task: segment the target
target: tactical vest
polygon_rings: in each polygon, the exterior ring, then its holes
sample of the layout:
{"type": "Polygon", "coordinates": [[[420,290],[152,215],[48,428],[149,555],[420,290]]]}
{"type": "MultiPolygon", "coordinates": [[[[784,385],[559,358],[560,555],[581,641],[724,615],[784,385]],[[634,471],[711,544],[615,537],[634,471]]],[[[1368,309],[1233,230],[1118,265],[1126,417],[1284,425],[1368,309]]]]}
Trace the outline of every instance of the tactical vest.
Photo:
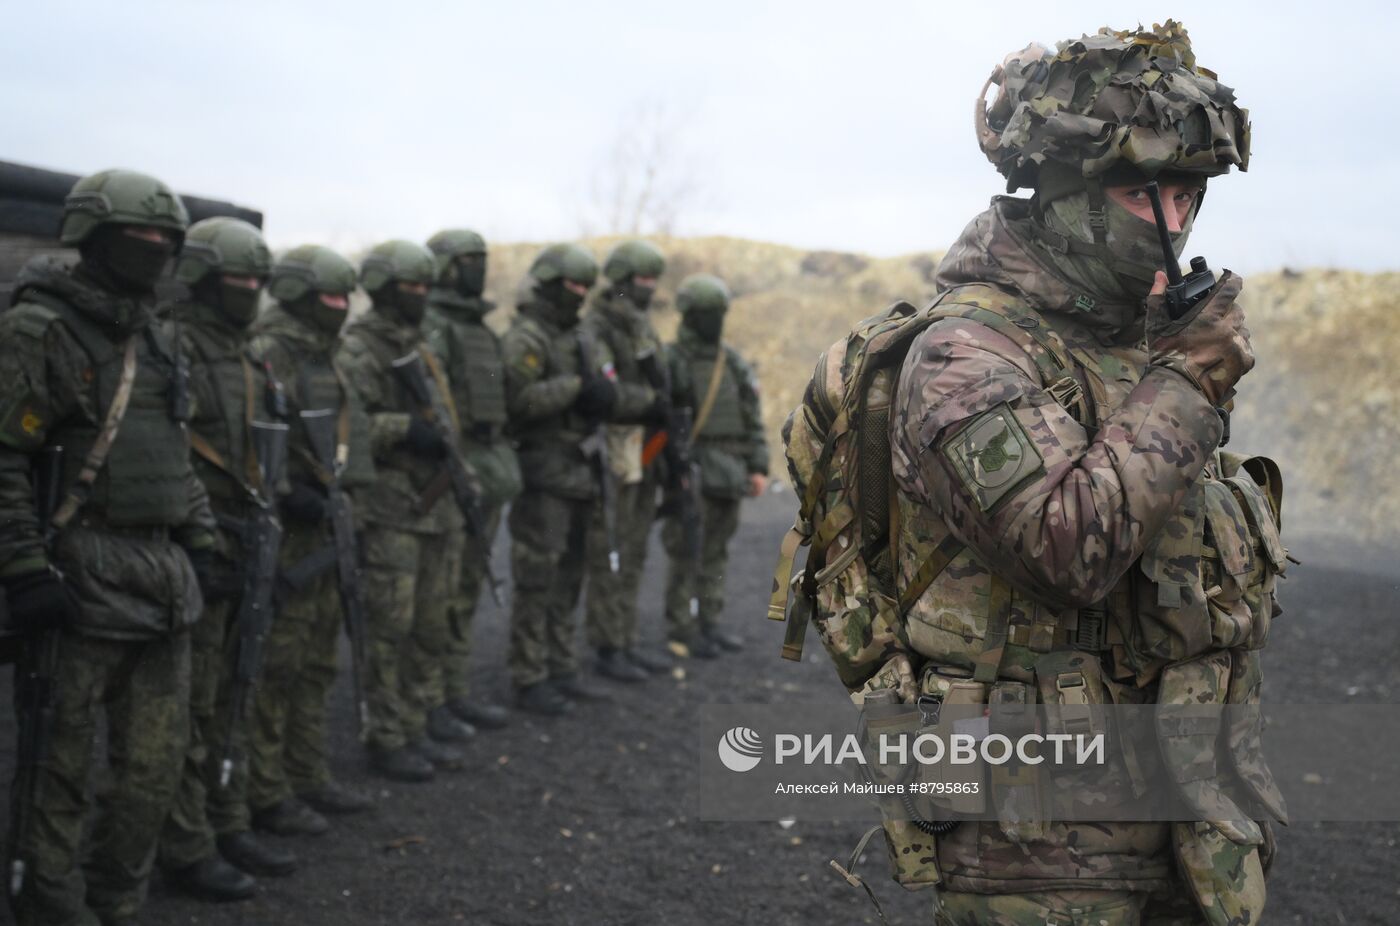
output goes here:
{"type": "MultiPolygon", "coordinates": [[[[136,334],[137,371],[127,409],[103,466],[79,515],[86,522],[115,527],[176,526],[187,521],[190,502],[188,444],[183,425],[189,413],[186,386],[178,372],[175,352],[153,325],[136,334]]],[[[99,436],[102,418],[115,397],[123,366],[123,350],[98,326],[63,301],[40,291],[27,298],[49,309],[81,345],[92,363],[90,401],[99,421],[68,418],[49,431],[48,443],[64,446],[64,491],[76,481],[88,452],[99,436]]]]}
{"type": "MultiPolygon", "coordinates": [[[[521,422],[511,421],[511,428],[522,450],[538,447],[556,447],[561,444],[575,447],[585,437],[588,422],[571,407],[554,415],[521,422]]],[[[535,327],[546,343],[538,380],[580,374],[576,335],[573,329],[557,332],[531,322],[525,322],[535,327]]]]}
{"type": "Polygon", "coordinates": [[[494,437],[507,418],[504,368],[497,337],[482,324],[455,324],[452,329],[458,336],[462,354],[462,365],[452,371],[454,375],[465,377],[465,389],[458,389],[458,411],[468,435],[476,436],[477,426],[485,425],[494,437]]]}
{"type": "MultiPolygon", "coordinates": [[[[189,360],[198,364],[200,376],[204,377],[213,389],[214,408],[199,407],[190,427],[237,471],[241,472],[247,453],[247,366],[241,348],[221,341],[217,334],[204,331],[198,322],[183,322],[174,328],[194,346],[189,360]]],[[[221,507],[246,502],[246,488],[227,473],[197,456],[192,457],[196,470],[211,496],[221,507]]],[[[256,400],[262,398],[262,385],[256,384],[256,400]]]]}
{"type": "Polygon", "coordinates": [[[707,394],[715,363],[719,362],[725,365],[713,405],[703,429],[695,439],[700,443],[748,437],[750,430],[744,416],[738,372],[727,348],[721,346],[716,357],[691,356],[687,358],[697,414],[707,394]]]}

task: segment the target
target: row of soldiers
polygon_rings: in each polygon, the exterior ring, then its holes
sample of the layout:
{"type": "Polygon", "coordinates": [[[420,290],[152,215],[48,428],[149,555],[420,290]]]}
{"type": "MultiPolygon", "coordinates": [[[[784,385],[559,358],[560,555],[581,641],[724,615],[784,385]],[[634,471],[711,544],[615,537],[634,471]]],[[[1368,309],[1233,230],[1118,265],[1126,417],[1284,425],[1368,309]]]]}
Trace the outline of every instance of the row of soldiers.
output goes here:
{"type": "Polygon", "coordinates": [[[79,180],[66,200],[60,237],[81,259],[35,258],[19,275],[11,308],[0,316],[0,569],[12,641],[21,644],[15,685],[20,740],[7,855],[11,903],[21,924],[133,923],[156,859],[177,886],[216,900],[251,896],[254,875],[290,875],[299,860],[278,842],[254,836],[326,833],[329,815],[367,810],[373,798],[331,777],[325,720],[342,625],[350,636],[357,718],[372,770],[394,781],[421,782],[464,761],[454,743],[508,722],[508,711],[470,696],[471,621],[482,588],[496,586],[489,549],[508,506],[514,579],[509,666],[519,708],[555,716],[598,694],[582,682],[574,613],[588,575],[587,634],[598,676],[636,683],[686,657],[712,657],[741,643],[719,627],[726,545],[737,526],[739,499],[764,491],[768,462],[752,371],[720,338],[730,293],[715,276],[688,276],[676,291],[683,322],[675,345],[663,349],[648,318],[665,257],[644,240],[617,245],[600,268],[588,250],[568,243],[545,248],[528,268],[511,329],[501,338],[485,325],[486,242],[471,230],[441,231],[424,246],[396,239],[373,248],[358,267],[321,245],[298,246],[274,261],[257,228],[231,218],[209,218],[190,227],[182,201],[158,180],[132,171],[107,171],[79,180]],[[668,649],[641,647],[636,592],[659,491],[666,519],[668,649]],[[110,779],[84,854],[98,718],[105,712],[110,779]],[[182,298],[157,307],[153,294],[172,258],[182,298]],[[350,320],[350,296],[363,286],[371,308],[350,320]]]}

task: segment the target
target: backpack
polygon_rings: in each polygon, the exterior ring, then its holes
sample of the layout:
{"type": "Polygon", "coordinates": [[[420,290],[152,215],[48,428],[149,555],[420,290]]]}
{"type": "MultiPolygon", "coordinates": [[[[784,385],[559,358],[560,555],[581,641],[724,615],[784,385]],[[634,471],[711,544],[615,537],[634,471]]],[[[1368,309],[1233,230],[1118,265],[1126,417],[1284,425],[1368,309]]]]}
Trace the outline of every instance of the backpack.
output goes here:
{"type": "MultiPolygon", "coordinates": [[[[769,619],[786,621],[782,657],[800,661],[808,623],[815,624],[843,682],[852,693],[866,685],[877,671],[890,671],[891,658],[908,651],[902,626],[904,613],[963,548],[951,532],[919,553],[919,567],[900,588],[898,530],[889,434],[891,406],[901,367],[915,338],[940,318],[963,318],[985,325],[1020,346],[1035,365],[1043,387],[1082,424],[1090,413],[1065,342],[1015,295],[982,283],[947,289],[922,311],[903,301],[859,323],[821,356],[800,403],[781,429],[790,473],[801,501],[797,519],[782,541],[768,612],[769,619]],[[840,610],[828,606],[819,592],[839,578],[843,592],[840,610]],[[791,576],[799,547],[810,547],[803,569],[791,576]]],[[[900,687],[897,677],[872,687],[900,687]]],[[[989,655],[999,659],[1000,649],[989,642],[989,655]]]]}

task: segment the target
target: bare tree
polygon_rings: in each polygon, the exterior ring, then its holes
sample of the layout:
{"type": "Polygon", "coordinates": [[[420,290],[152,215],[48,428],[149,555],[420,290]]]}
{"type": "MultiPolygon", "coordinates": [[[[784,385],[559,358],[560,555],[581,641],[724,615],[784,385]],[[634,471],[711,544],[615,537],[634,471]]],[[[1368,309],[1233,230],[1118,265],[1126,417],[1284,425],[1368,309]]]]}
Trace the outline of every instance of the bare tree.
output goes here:
{"type": "Polygon", "coordinates": [[[583,234],[674,234],[680,216],[702,191],[694,165],[685,146],[685,120],[662,100],[640,100],[631,106],[619,125],[616,135],[596,165],[580,223],[583,234]]]}

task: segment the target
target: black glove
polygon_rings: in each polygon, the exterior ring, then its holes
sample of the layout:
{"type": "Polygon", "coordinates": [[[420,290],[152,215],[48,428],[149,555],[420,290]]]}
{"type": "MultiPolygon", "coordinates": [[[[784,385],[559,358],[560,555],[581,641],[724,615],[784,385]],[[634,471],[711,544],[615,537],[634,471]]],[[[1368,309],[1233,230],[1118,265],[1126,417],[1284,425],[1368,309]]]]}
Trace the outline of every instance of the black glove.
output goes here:
{"type": "Polygon", "coordinates": [[[305,523],[319,523],[324,520],[326,512],[326,499],[324,493],[315,487],[302,482],[295,482],[291,492],[281,500],[282,509],[289,519],[305,523]]]}
{"type": "Polygon", "coordinates": [[[575,401],[575,409],[585,417],[592,419],[605,419],[611,414],[617,398],[617,389],[611,380],[604,376],[595,376],[584,382],[575,401]]]}
{"type": "Polygon", "coordinates": [[[48,569],[41,571],[28,573],[6,580],[5,589],[8,610],[15,624],[26,634],[50,628],[62,629],[74,626],[81,616],[80,606],[57,572],[48,569]]]}
{"type": "Polygon", "coordinates": [[[652,402],[644,413],[643,421],[656,427],[669,430],[671,425],[672,408],[668,397],[658,390],[652,402]]]}
{"type": "Polygon", "coordinates": [[[212,549],[186,550],[186,552],[197,578],[203,598],[208,603],[224,600],[238,594],[242,587],[241,577],[236,566],[212,549]]]}
{"type": "Polygon", "coordinates": [[[429,460],[440,460],[447,454],[447,447],[439,429],[422,418],[414,417],[410,423],[405,441],[412,453],[429,460]]]}

